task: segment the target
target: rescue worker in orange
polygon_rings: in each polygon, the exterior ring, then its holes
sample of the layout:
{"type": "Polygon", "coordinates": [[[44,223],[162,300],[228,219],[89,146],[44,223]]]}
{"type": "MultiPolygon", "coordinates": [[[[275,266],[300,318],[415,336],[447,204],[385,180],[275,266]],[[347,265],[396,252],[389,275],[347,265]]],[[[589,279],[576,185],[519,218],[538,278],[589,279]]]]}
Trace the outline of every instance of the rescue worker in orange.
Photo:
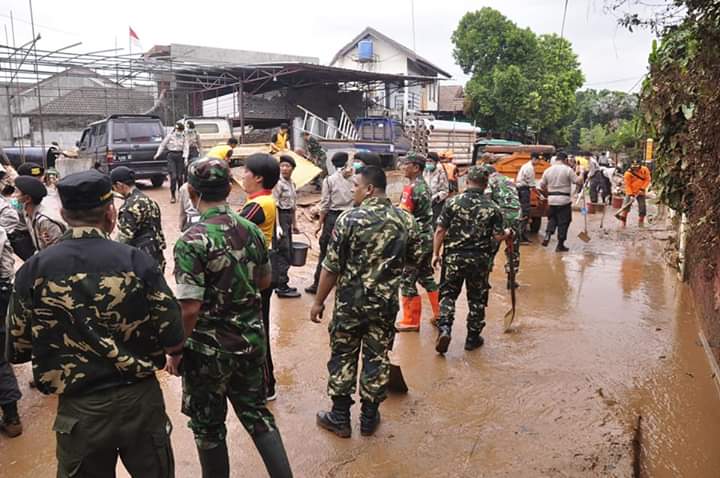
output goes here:
{"type": "Polygon", "coordinates": [[[642,165],[639,160],[634,160],[624,175],[624,181],[625,199],[622,207],[616,215],[616,218],[622,222],[623,227],[626,227],[627,218],[632,207],[633,200],[636,200],[638,205],[638,225],[643,228],[646,215],[646,193],[651,181],[651,174],[648,168],[642,165]]]}

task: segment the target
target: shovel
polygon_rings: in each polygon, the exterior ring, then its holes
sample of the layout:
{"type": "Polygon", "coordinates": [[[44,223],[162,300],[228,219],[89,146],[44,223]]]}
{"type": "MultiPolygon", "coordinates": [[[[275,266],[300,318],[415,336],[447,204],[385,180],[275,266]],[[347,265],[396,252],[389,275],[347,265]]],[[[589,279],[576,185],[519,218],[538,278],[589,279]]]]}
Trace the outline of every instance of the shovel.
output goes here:
{"type": "Polygon", "coordinates": [[[579,239],[586,243],[591,241],[591,239],[587,231],[587,216],[588,212],[585,197],[583,192],[582,202],[583,204],[581,211],[584,217],[584,230],[579,233],[578,236],[579,239]]]}
{"type": "MultiPolygon", "coordinates": [[[[511,286],[510,290],[511,292],[511,309],[505,313],[504,320],[504,332],[508,334],[511,330],[511,326],[514,319],[516,310],[515,273],[515,269],[511,264],[508,268],[508,281],[511,286]]],[[[506,247],[510,255],[512,255],[514,248],[512,234],[506,241],[506,247]]]]}

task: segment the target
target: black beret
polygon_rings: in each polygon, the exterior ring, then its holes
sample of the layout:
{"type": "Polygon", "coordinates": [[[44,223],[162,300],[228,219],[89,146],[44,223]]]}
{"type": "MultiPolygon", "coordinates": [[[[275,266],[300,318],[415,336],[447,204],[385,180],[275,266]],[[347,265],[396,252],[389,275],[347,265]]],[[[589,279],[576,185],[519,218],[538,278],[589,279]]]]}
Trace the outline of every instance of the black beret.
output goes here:
{"type": "Polygon", "coordinates": [[[279,157],[279,162],[280,164],[284,163],[288,163],[289,164],[295,169],[296,165],[295,159],[288,155],[283,155],[279,157]]]}
{"type": "Polygon", "coordinates": [[[135,172],[131,169],[125,166],[120,166],[115,168],[111,172],[110,177],[112,183],[119,182],[130,185],[135,183],[135,172]]]}
{"type": "Polygon", "coordinates": [[[29,162],[25,162],[18,167],[17,172],[19,176],[26,176],[39,177],[43,175],[44,171],[43,167],[37,163],[29,162]]]}
{"type": "Polygon", "coordinates": [[[348,154],[345,152],[338,152],[333,155],[331,162],[332,164],[337,167],[341,167],[347,164],[348,158],[348,154]]]}
{"type": "Polygon", "coordinates": [[[31,176],[18,176],[15,180],[15,187],[20,190],[24,194],[26,194],[38,202],[47,195],[47,189],[41,181],[31,176]]]}
{"type": "Polygon", "coordinates": [[[57,189],[64,209],[71,210],[87,210],[96,208],[101,206],[112,200],[111,182],[110,177],[93,169],[69,175],[61,179],[57,184],[57,189]]]}

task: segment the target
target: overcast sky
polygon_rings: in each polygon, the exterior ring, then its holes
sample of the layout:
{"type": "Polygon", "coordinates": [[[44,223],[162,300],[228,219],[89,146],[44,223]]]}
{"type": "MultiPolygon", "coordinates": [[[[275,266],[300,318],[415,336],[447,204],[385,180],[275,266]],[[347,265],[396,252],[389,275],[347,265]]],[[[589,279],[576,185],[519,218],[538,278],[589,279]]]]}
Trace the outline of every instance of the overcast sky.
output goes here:
{"type": "MultiPolygon", "coordinates": [[[[411,0],[317,0],[233,1],[203,0],[192,3],[188,1],[144,0],[105,1],[91,0],[33,0],[36,29],[43,36],[37,47],[48,50],[62,47],[79,41],[84,44],[70,51],[81,52],[113,48],[116,40],[120,48],[128,48],[128,26],[132,26],[146,50],[156,44],[182,43],[198,45],[314,56],[326,65],[339,49],[367,26],[371,26],[412,49],[411,0]]],[[[653,36],[643,31],[631,33],[617,26],[615,18],[603,11],[604,0],[569,0],[565,32],[580,60],[587,87],[637,91],[638,81],[645,73],[653,36]]],[[[453,83],[464,83],[466,79],[452,57],[451,35],[463,14],[487,6],[496,8],[521,27],[529,27],[537,33],[561,33],[564,0],[508,0],[486,1],[451,0],[415,0],[416,49],[419,54],[454,75],[453,83]]],[[[10,10],[15,18],[15,36],[18,46],[31,39],[29,5],[27,0],[4,0],[0,9],[0,20],[10,34],[10,10]]],[[[5,43],[5,30],[0,32],[0,43],[5,43]]]]}

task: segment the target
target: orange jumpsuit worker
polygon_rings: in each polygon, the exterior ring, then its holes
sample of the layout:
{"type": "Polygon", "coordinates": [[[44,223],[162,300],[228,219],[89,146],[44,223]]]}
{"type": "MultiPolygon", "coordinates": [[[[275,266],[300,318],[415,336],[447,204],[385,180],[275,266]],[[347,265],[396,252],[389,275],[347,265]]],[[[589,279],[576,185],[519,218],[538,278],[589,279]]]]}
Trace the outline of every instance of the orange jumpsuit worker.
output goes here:
{"type": "Polygon", "coordinates": [[[623,227],[626,225],[627,217],[632,206],[633,199],[637,199],[639,215],[638,222],[639,226],[643,227],[646,214],[646,191],[651,181],[651,174],[649,169],[636,160],[631,165],[630,169],[624,173],[624,178],[625,198],[622,209],[615,216],[623,223],[623,227]]]}

